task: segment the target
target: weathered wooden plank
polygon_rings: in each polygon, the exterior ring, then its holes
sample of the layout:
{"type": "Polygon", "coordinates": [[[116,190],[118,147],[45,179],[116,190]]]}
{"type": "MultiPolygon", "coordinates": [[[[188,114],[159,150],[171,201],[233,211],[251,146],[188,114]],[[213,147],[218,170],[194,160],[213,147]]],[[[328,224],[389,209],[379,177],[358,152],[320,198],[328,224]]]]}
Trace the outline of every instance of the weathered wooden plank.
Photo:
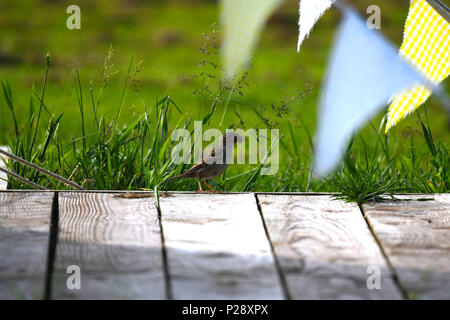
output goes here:
{"type": "Polygon", "coordinates": [[[24,193],[0,192],[0,299],[42,299],[44,295],[50,225],[53,193],[47,192],[32,192],[24,193]]]}
{"type": "MultiPolygon", "coordinates": [[[[158,216],[153,197],[126,198],[126,194],[115,194],[71,192],[59,194],[59,229],[52,298],[59,299],[162,299],[166,297],[165,291],[164,274],[162,263],[161,240],[158,216]],[[79,266],[81,274],[81,289],[69,288],[67,284],[68,278],[76,273],[67,274],[67,268],[72,265],[79,266]]],[[[69,283],[74,284],[74,278],[70,278],[69,283]]]]}
{"type": "Polygon", "coordinates": [[[252,194],[230,194],[226,195],[216,194],[176,194],[160,199],[163,232],[168,259],[169,272],[173,293],[173,298],[178,299],[282,299],[283,295],[270,247],[258,209],[255,198],[252,194]]]}
{"type": "Polygon", "coordinates": [[[364,205],[363,209],[398,275],[401,284],[408,292],[410,298],[425,299],[450,299],[450,194],[437,194],[435,195],[407,195],[395,196],[402,201],[381,202],[374,205],[364,205]],[[434,199],[434,201],[425,201],[428,199],[434,199]]]}
{"type": "MultiPolygon", "coordinates": [[[[280,264],[291,298],[296,299],[395,299],[401,298],[400,292],[394,283],[388,266],[359,209],[356,205],[334,200],[329,196],[318,196],[258,195],[259,202],[274,250],[280,264]],[[367,283],[370,276],[374,274],[375,270],[380,270],[381,289],[369,289],[367,283]]],[[[371,285],[377,283],[370,281],[371,285]]]]}

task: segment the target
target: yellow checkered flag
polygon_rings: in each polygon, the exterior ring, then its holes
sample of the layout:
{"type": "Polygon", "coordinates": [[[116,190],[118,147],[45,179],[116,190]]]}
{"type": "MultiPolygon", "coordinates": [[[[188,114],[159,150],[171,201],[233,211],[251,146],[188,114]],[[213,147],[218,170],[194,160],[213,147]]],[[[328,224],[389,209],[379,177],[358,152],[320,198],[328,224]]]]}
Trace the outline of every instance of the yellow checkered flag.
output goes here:
{"type": "MultiPolygon", "coordinates": [[[[449,40],[450,32],[450,24],[425,0],[412,0],[409,11],[405,27],[403,43],[400,50],[400,54],[415,66],[435,85],[445,79],[450,74],[450,61],[449,54],[450,44],[449,40]]],[[[431,94],[431,89],[423,85],[417,85],[395,96],[392,103],[389,108],[386,128],[386,132],[413,111],[426,101],[431,94]]]]}
{"type": "Polygon", "coordinates": [[[253,47],[256,43],[257,38],[265,22],[278,5],[283,0],[221,0],[221,21],[224,34],[224,41],[221,54],[225,70],[225,77],[234,77],[239,71],[248,61],[253,47]]]}

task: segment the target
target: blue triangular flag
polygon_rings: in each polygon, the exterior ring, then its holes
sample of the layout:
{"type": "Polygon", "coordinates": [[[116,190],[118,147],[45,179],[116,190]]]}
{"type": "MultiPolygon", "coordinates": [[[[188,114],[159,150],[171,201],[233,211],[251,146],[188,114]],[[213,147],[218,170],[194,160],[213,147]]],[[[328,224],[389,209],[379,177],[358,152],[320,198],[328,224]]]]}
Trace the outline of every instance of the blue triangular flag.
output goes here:
{"type": "Polygon", "coordinates": [[[417,71],[398,55],[397,51],[379,32],[368,29],[365,23],[356,12],[350,9],[345,9],[343,15],[343,21],[336,36],[335,42],[321,96],[318,129],[315,151],[315,175],[322,176],[335,168],[352,133],[362,126],[382,108],[386,105],[394,94],[420,83],[426,83],[425,79],[417,71]]]}

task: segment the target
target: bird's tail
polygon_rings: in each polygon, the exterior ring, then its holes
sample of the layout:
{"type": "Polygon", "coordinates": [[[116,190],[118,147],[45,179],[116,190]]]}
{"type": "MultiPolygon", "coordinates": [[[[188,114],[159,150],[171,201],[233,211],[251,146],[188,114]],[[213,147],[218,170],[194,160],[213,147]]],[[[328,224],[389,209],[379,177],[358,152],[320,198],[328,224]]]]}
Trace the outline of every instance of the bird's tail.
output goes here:
{"type": "Polygon", "coordinates": [[[185,177],[184,176],[184,174],[182,174],[177,176],[166,178],[168,179],[163,180],[160,184],[161,185],[165,183],[166,182],[177,179],[185,177]]]}

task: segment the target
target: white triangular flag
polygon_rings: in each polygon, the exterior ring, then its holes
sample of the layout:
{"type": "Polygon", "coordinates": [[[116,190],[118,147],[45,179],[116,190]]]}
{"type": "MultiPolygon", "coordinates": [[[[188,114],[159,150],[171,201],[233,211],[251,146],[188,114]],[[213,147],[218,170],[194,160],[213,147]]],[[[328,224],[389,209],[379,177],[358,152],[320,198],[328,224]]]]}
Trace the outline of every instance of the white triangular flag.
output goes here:
{"type": "Polygon", "coordinates": [[[322,15],[336,0],[301,0],[299,6],[299,34],[297,47],[297,51],[299,51],[301,45],[304,40],[309,34],[313,27],[317,21],[322,15]]]}
{"type": "Polygon", "coordinates": [[[418,72],[397,54],[397,50],[376,31],[368,29],[365,23],[356,13],[348,9],[343,13],[343,21],[336,36],[335,42],[321,96],[315,160],[315,174],[321,176],[334,169],[342,154],[348,140],[354,131],[360,128],[378,111],[385,106],[393,95],[417,84],[428,82],[418,72]]]}
{"type": "Polygon", "coordinates": [[[224,34],[224,38],[221,55],[225,70],[225,77],[234,77],[239,71],[243,67],[247,64],[254,46],[261,30],[268,18],[282,0],[221,0],[221,22],[224,34]]]}

